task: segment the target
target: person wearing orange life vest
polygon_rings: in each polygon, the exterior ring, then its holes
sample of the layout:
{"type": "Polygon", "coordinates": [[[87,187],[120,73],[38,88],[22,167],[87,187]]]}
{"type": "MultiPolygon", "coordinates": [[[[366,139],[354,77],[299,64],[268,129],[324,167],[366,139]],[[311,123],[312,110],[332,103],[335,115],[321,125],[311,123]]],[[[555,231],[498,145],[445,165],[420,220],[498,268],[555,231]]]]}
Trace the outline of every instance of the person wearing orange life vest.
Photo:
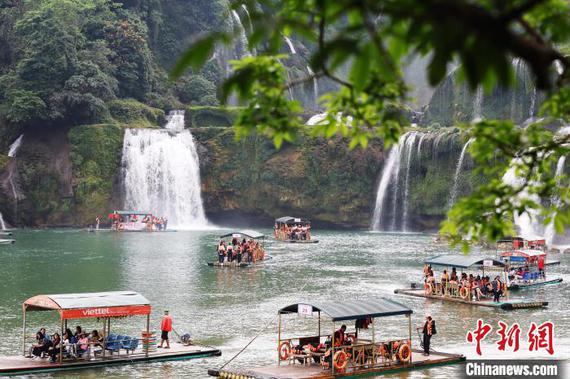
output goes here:
{"type": "Polygon", "coordinates": [[[426,318],[426,322],[424,323],[423,330],[423,345],[424,351],[423,355],[425,356],[429,356],[430,343],[431,337],[437,333],[436,328],[435,320],[433,320],[431,316],[427,314],[426,318]]]}
{"type": "Polygon", "coordinates": [[[172,332],[172,318],[169,314],[169,311],[165,309],[163,318],[161,324],[161,342],[158,348],[163,348],[163,344],[166,340],[166,347],[164,348],[170,348],[169,341],[169,337],[168,335],[171,330],[172,332]]]}
{"type": "Polygon", "coordinates": [[[342,325],[340,329],[337,330],[334,334],[334,342],[336,346],[341,346],[345,344],[346,340],[346,338],[345,333],[347,328],[346,325],[342,325]]]}

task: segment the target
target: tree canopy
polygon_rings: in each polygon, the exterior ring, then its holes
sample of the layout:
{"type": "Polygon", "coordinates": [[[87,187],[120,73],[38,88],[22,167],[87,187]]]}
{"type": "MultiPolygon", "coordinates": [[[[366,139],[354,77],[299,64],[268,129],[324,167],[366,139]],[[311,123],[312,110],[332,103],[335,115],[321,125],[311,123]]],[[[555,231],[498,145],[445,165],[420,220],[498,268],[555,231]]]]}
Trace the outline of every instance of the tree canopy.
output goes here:
{"type": "MultiPolygon", "coordinates": [[[[511,62],[516,58],[523,60],[532,71],[537,89],[545,91],[547,98],[540,112],[541,118],[524,129],[509,120],[488,120],[460,126],[473,141],[468,149],[477,164],[477,168],[489,181],[453,206],[441,231],[455,243],[462,242],[467,249],[466,237],[476,241],[483,239],[493,240],[513,232],[512,215],[516,212],[541,213],[545,223],[553,222],[559,232],[570,223],[570,196],[566,177],[555,177],[553,168],[559,157],[568,153],[569,134],[561,134],[546,126],[570,123],[570,58],[567,53],[570,42],[570,15],[568,2],[564,0],[518,0],[509,2],[489,0],[238,0],[231,3],[235,9],[246,7],[250,16],[252,30],[248,35],[249,50],[258,52],[233,63],[233,71],[223,84],[224,99],[236,94],[245,106],[235,125],[239,136],[260,133],[272,138],[278,148],[284,141],[293,142],[302,131],[328,138],[339,136],[348,138],[350,146],[366,148],[370,138],[382,138],[386,147],[397,142],[407,123],[404,113],[408,91],[402,72],[404,58],[417,54],[429,56],[428,76],[432,86],[441,83],[451,66],[457,64],[460,76],[474,89],[482,85],[488,92],[495,87],[512,85],[515,80],[511,62]],[[302,111],[299,103],[287,97],[287,89],[323,76],[337,83],[338,89],[323,96],[320,100],[328,115],[325,121],[315,126],[304,126],[299,116],[302,111]],[[281,63],[284,36],[294,36],[310,47],[310,65],[315,73],[299,80],[289,80],[281,63]],[[521,180],[515,185],[505,184],[502,178],[509,169],[514,169],[521,180]],[[519,196],[523,193],[545,198],[558,197],[557,206],[545,205],[533,196],[519,196]]],[[[187,67],[199,68],[211,57],[216,45],[240,39],[240,31],[231,32],[215,31],[202,35],[181,57],[171,74],[176,79],[187,67]]]]}

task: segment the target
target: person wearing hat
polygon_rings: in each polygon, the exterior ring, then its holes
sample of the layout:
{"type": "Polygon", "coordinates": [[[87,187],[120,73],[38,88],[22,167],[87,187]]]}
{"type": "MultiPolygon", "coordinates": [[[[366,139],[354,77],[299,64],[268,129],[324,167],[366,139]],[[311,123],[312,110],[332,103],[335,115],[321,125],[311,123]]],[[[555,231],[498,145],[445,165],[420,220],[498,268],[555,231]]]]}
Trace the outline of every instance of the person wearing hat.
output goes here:
{"type": "Polygon", "coordinates": [[[169,310],[165,310],[164,313],[161,324],[161,342],[158,348],[162,348],[165,341],[166,341],[166,347],[164,347],[168,349],[170,348],[169,341],[169,337],[168,335],[171,330],[172,332],[172,318],[169,314],[169,310]]]}
{"type": "Polygon", "coordinates": [[[423,355],[428,356],[429,356],[430,343],[431,337],[437,333],[436,328],[435,320],[429,315],[430,314],[426,315],[426,322],[424,323],[423,330],[423,345],[424,351],[423,355]]]}

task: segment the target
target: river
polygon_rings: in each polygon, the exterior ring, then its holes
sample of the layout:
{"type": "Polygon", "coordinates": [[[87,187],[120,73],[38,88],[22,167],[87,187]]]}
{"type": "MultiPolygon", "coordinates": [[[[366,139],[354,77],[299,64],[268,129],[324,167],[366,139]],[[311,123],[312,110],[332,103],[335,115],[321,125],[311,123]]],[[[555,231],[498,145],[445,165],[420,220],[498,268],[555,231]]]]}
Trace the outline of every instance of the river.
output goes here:
{"type": "MultiPolygon", "coordinates": [[[[198,378],[207,377],[207,369],[218,367],[243,347],[262,326],[275,319],[277,309],[294,302],[310,299],[326,300],[384,295],[414,308],[414,327],[421,323],[427,311],[438,321],[438,333],[431,343],[436,350],[462,353],[474,358],[474,347],[466,342],[466,330],[475,328],[477,318],[481,318],[496,328],[498,319],[510,323],[517,321],[521,327],[521,350],[526,350],[526,332],[531,322],[553,321],[555,325],[555,357],[570,358],[570,314],[567,310],[570,296],[570,255],[552,255],[563,263],[548,270],[549,275],[562,276],[565,283],[521,294],[550,302],[550,307],[540,310],[522,310],[509,312],[394,295],[392,291],[420,278],[423,258],[450,251],[449,247],[433,243],[433,236],[422,234],[391,234],[360,231],[314,231],[319,244],[299,245],[278,243],[269,238],[266,243],[267,251],[273,258],[253,268],[233,270],[208,267],[205,262],[215,259],[214,250],[221,230],[165,233],[89,233],[78,230],[23,230],[14,232],[15,245],[0,247],[0,355],[15,355],[20,352],[21,330],[21,303],[35,294],[124,290],[138,291],[149,299],[153,307],[152,325],[157,329],[163,309],[170,309],[177,332],[190,331],[197,342],[218,347],[223,351],[222,357],[175,362],[144,364],[65,373],[51,375],[60,378],[75,377],[94,378],[106,375],[119,378],[190,377],[198,378]]],[[[276,325],[275,321],[231,366],[242,367],[274,362],[276,358],[276,325]]],[[[378,319],[376,328],[382,338],[406,336],[407,324],[404,317],[378,319]]],[[[453,377],[458,367],[449,366],[397,374],[393,378],[453,377]]],[[[58,324],[57,316],[48,312],[29,313],[29,327],[35,330],[46,325],[49,332],[55,332],[58,324]]],[[[137,335],[144,326],[143,317],[113,321],[113,331],[137,335]]],[[[510,353],[498,356],[493,342],[497,336],[489,336],[483,347],[485,355],[499,357],[514,356],[510,353]]],[[[310,328],[307,320],[297,320],[293,317],[284,323],[286,332],[293,332],[293,327],[310,328]]],[[[102,328],[96,322],[80,322],[85,329],[102,328]]],[[[531,354],[522,352],[516,356],[546,356],[544,352],[531,354]]],[[[495,254],[474,250],[473,254],[495,254]]],[[[419,346],[416,334],[413,346],[419,346]]]]}

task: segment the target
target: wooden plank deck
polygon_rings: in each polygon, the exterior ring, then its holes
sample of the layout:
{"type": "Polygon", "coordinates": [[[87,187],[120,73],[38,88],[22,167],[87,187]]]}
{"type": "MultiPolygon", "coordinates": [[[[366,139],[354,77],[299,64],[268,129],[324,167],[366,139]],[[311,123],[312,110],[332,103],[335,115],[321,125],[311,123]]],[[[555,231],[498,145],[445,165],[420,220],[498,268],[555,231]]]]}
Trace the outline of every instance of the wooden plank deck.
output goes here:
{"type": "Polygon", "coordinates": [[[490,298],[486,298],[479,301],[471,301],[448,296],[430,295],[426,295],[423,289],[396,289],[393,293],[417,297],[421,297],[426,298],[465,304],[475,306],[498,308],[505,310],[536,308],[548,307],[548,302],[538,301],[529,301],[522,299],[510,299],[506,301],[494,302],[490,298]]]}
{"type": "Polygon", "coordinates": [[[20,356],[16,356],[0,357],[0,375],[4,376],[30,374],[44,372],[52,372],[102,367],[154,361],[182,360],[221,355],[221,351],[215,348],[196,345],[188,346],[178,343],[171,343],[171,349],[159,349],[149,353],[149,357],[145,357],[143,349],[137,349],[135,352],[128,354],[122,350],[120,354],[114,353],[112,356],[108,351],[104,358],[100,356],[91,360],[81,359],[69,360],[65,360],[61,363],[50,363],[48,359],[33,359],[20,356]]]}
{"type": "Polygon", "coordinates": [[[372,368],[365,368],[357,370],[348,367],[346,372],[333,374],[331,370],[327,369],[323,369],[320,365],[314,363],[309,365],[281,363],[283,365],[271,365],[248,369],[238,370],[224,370],[219,373],[220,378],[229,378],[236,375],[247,378],[268,379],[329,379],[341,377],[354,376],[381,375],[401,371],[405,371],[442,365],[458,363],[465,360],[465,356],[438,352],[433,352],[428,356],[423,356],[420,350],[413,349],[412,358],[411,363],[406,365],[398,364],[372,368]]]}

